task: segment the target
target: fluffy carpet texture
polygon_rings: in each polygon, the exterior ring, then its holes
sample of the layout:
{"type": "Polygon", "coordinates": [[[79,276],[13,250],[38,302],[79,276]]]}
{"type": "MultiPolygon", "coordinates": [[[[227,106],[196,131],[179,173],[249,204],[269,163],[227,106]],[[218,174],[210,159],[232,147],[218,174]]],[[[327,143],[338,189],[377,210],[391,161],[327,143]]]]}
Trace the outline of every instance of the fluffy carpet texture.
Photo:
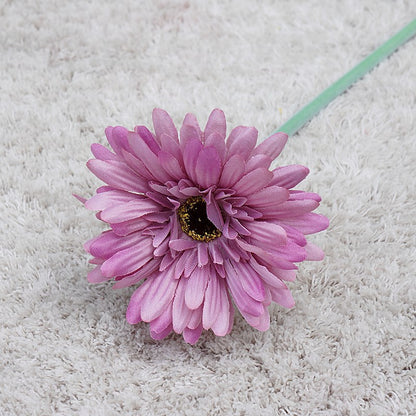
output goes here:
{"type": "Polygon", "coordinates": [[[330,229],[310,239],[327,251],[323,263],[302,263],[297,280],[290,284],[297,304],[291,311],[275,305],[271,308],[271,330],[258,333],[237,314],[232,334],[220,339],[206,331],[194,347],[175,334],[160,342],[150,339],[147,324],[128,325],[124,314],[133,288],[112,291],[111,284],[89,285],[85,278],[90,267],[81,244],[104,228],[70,193],[91,195],[100,182],[85,168],[93,141],[105,143],[104,128],[108,125],[150,125],[153,107],[165,108],[179,125],[186,112],[194,112],[203,125],[213,107],[223,108],[230,128],[240,124],[257,126],[261,137],[266,137],[296,111],[416,16],[416,2],[359,0],[267,1],[71,1],[6,0],[0,3],[0,119],[1,139],[0,328],[0,415],[173,415],[320,415],[415,415],[415,305],[416,187],[414,169],[416,158],[416,39],[407,44],[327,108],[288,142],[278,164],[300,163],[310,167],[311,173],[301,188],[319,193],[324,199],[318,211],[331,219],[330,229]]]}

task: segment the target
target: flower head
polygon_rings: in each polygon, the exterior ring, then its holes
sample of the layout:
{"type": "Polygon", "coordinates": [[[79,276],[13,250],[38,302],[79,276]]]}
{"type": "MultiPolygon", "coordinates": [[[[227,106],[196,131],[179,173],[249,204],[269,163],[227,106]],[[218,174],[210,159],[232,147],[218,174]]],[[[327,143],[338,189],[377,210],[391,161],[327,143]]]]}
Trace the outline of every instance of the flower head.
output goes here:
{"type": "Polygon", "coordinates": [[[203,132],[193,114],[186,115],[179,134],[169,115],[161,109],[154,109],[153,114],[154,133],[142,125],[129,132],[125,127],[107,127],[106,135],[113,152],[99,144],[92,144],[93,159],[86,163],[90,170],[108,185],[98,188],[96,195],[85,201],[86,208],[99,211],[96,216],[111,228],[85,244],[85,248],[94,258],[90,261],[97,266],[87,275],[91,284],[115,279],[115,289],[140,284],[131,297],[126,316],[129,323],[148,322],[152,338],[161,339],[173,331],[182,335],[188,343],[195,344],[204,328],[222,337],[230,332],[233,324],[234,304],[249,324],[261,331],[267,330],[270,322],[268,307],[272,300],[289,309],[295,303],[285,281],[294,281],[298,262],[323,259],[323,252],[305,239],[305,235],[318,232],[328,227],[328,219],[312,212],[320,203],[319,195],[292,189],[308,175],[308,168],[298,165],[285,166],[270,170],[271,163],[279,155],[287,141],[287,134],[275,133],[256,147],[258,132],[254,127],[237,126],[226,139],[226,121],[223,112],[217,109],[212,112],[203,132]]]}

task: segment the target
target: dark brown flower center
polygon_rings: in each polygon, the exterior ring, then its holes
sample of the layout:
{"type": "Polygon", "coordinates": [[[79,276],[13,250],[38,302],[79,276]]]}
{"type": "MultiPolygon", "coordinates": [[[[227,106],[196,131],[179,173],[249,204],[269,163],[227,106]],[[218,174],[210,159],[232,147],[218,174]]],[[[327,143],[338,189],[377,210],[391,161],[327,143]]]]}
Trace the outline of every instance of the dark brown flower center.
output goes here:
{"type": "Polygon", "coordinates": [[[194,240],[209,242],[221,236],[221,231],[216,228],[212,222],[208,219],[206,211],[206,203],[201,196],[189,197],[184,203],[182,203],[178,210],[178,215],[180,224],[183,231],[194,240]]]}

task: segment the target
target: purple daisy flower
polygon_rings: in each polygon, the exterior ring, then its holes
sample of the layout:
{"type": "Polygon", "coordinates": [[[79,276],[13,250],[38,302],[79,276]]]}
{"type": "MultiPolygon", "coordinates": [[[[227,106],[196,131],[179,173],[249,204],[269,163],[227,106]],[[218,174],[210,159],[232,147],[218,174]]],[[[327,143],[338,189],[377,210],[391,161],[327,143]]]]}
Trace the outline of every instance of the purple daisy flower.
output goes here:
{"type": "Polygon", "coordinates": [[[154,133],[144,126],[138,126],[132,131],[119,127],[107,127],[106,135],[114,153],[98,143],[91,146],[95,159],[87,161],[88,168],[108,185],[98,189],[96,195],[84,201],[86,208],[98,211],[97,217],[112,228],[86,243],[85,248],[94,258],[90,261],[97,266],[87,275],[90,283],[100,283],[115,278],[114,289],[140,284],[132,296],[126,314],[128,323],[148,322],[153,339],[162,339],[173,331],[182,335],[187,343],[195,344],[204,329],[211,329],[218,337],[228,334],[233,327],[234,303],[249,324],[261,331],[268,330],[270,321],[268,306],[273,301],[289,309],[295,303],[285,282],[294,280],[298,262],[323,259],[323,252],[305,239],[305,235],[315,233],[328,228],[328,218],[311,212],[319,205],[320,195],[292,189],[309,174],[308,168],[298,165],[285,166],[270,170],[271,163],[281,152],[287,141],[286,133],[275,133],[256,147],[258,132],[254,127],[237,126],[226,139],[226,120],[223,112],[215,108],[202,132],[194,115],[186,114],[179,134],[171,118],[164,110],[154,109],[153,114],[154,133]]]}

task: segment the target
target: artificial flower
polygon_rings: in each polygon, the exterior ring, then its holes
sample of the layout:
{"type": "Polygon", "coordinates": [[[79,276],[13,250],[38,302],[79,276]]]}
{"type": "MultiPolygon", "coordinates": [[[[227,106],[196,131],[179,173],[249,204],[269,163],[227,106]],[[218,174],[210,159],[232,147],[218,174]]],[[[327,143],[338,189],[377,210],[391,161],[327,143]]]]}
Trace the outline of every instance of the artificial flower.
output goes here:
{"type": "Polygon", "coordinates": [[[226,120],[222,110],[213,110],[203,131],[200,127],[195,116],[189,113],[185,116],[179,134],[170,116],[163,110],[153,110],[154,133],[144,126],[136,126],[132,132],[123,127],[108,127],[105,132],[112,151],[99,144],[91,145],[95,159],[88,160],[87,167],[106,184],[92,198],[83,201],[88,209],[99,211],[96,216],[111,228],[85,244],[85,248],[94,258],[90,261],[97,266],[88,274],[88,282],[95,283],[115,279],[114,289],[139,284],[131,298],[126,315],[128,323],[149,322],[151,337],[161,340],[173,331],[183,335],[186,342],[193,344],[199,339],[202,331],[211,329],[217,336],[224,336],[232,330],[235,305],[248,323],[260,331],[268,330],[270,323],[268,306],[273,301],[287,308],[293,307],[294,301],[285,281],[294,281],[298,262],[323,259],[324,254],[320,249],[306,240],[305,235],[318,232],[328,227],[328,219],[311,211],[319,206],[320,198],[317,194],[293,189],[310,171],[301,165],[280,166],[271,170],[271,163],[281,152],[287,141],[286,133],[275,133],[257,146],[258,131],[253,127],[237,126],[226,136],[226,120]]]}

